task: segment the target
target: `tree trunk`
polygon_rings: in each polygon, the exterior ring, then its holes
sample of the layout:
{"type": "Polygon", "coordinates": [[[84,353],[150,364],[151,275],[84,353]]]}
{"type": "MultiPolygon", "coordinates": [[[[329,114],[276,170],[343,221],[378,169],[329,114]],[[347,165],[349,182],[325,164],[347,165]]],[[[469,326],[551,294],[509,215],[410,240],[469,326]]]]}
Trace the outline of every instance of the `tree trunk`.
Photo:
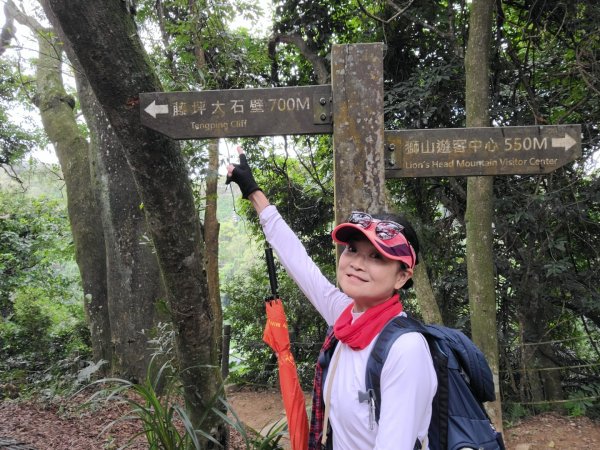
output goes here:
{"type": "MultiPolygon", "coordinates": [[[[493,177],[469,177],[467,184],[467,208],[465,217],[467,241],[466,245],[469,295],[472,335],[474,341],[484,352],[494,375],[496,401],[487,408],[491,418],[497,428],[502,430],[502,419],[499,386],[499,365],[496,318],[495,281],[493,254],[493,236],[492,227],[493,205],[493,177]]],[[[489,70],[492,17],[495,0],[473,0],[470,14],[468,43],[465,58],[467,127],[476,127],[489,126],[489,70]]]]}
{"type": "Polygon", "coordinates": [[[77,87],[82,108],[91,134],[92,163],[96,174],[94,186],[101,212],[100,218],[105,233],[108,306],[111,328],[111,343],[113,348],[112,373],[121,377],[139,381],[144,379],[153,351],[148,345],[148,340],[158,321],[157,304],[165,295],[157,259],[150,239],[139,194],[119,140],[108,122],[86,79],[76,70],[77,87]]]}
{"type": "Polygon", "coordinates": [[[51,30],[46,29],[34,19],[23,14],[12,1],[8,0],[4,12],[29,28],[37,37],[39,54],[36,69],[36,91],[34,102],[39,109],[44,129],[49,139],[53,144],[63,173],[67,195],[67,205],[70,224],[75,250],[75,257],[80,273],[84,295],[84,307],[90,330],[94,360],[110,361],[112,357],[110,342],[111,329],[108,315],[104,237],[102,228],[97,219],[99,212],[92,187],[89,157],[89,146],[79,129],[75,119],[74,110],[75,100],[65,92],[62,76],[62,45],[57,39],[53,39],[51,30]]]}
{"type": "Polygon", "coordinates": [[[425,322],[428,323],[443,324],[442,316],[433,291],[429,277],[427,273],[427,268],[426,263],[423,258],[421,258],[418,265],[415,266],[413,276],[415,292],[421,313],[425,322]]]}
{"type": "MultiPolygon", "coordinates": [[[[213,139],[208,142],[208,151],[209,155],[205,195],[204,230],[206,250],[206,264],[208,288],[210,300],[214,314],[214,334],[217,340],[217,346],[216,350],[218,357],[219,365],[222,366],[224,360],[228,365],[228,357],[223,359],[223,321],[220,294],[219,263],[219,239],[220,225],[217,218],[218,195],[219,139],[213,139]]],[[[196,2],[189,2],[189,16],[194,19],[196,32],[192,39],[198,75],[207,70],[207,61],[202,40],[202,32],[205,25],[200,9],[200,4],[196,2]]]]}
{"type": "MultiPolygon", "coordinates": [[[[559,360],[552,346],[543,342],[548,341],[547,323],[558,320],[558,317],[549,317],[548,310],[540,295],[543,290],[539,280],[537,269],[525,270],[523,279],[521,292],[528,292],[527,296],[521,298],[517,303],[519,321],[522,329],[522,360],[523,382],[525,386],[525,392],[529,391],[529,398],[532,402],[541,402],[549,400],[562,400],[564,397],[559,370],[552,370],[558,365],[555,361],[559,360]]],[[[521,400],[526,402],[528,398],[526,397],[521,400]]]]}
{"type": "Polygon", "coordinates": [[[209,142],[208,150],[209,152],[209,163],[206,181],[206,199],[204,223],[204,227],[206,247],[206,255],[207,277],[210,299],[215,316],[214,324],[215,328],[214,331],[218,346],[217,351],[220,356],[219,361],[222,365],[223,357],[222,353],[223,347],[222,334],[222,310],[220,297],[219,280],[219,261],[218,257],[219,247],[218,242],[220,225],[217,218],[218,180],[219,154],[219,141],[215,139],[209,142]]]}
{"type": "MultiPolygon", "coordinates": [[[[225,428],[220,418],[210,412],[220,392],[222,382],[218,365],[213,321],[214,315],[208,292],[205,268],[203,240],[187,169],[178,145],[172,140],[141,125],[138,94],[142,92],[161,91],[161,86],[147,59],[132,18],[127,14],[125,2],[118,0],[95,1],[79,0],[43,0],[44,8],[51,21],[57,20],[71,45],[99,102],[122,145],[126,159],[132,170],[142,201],[166,287],[176,338],[176,345],[186,403],[193,426],[212,434],[220,442],[225,442],[225,428]]],[[[211,444],[206,440],[202,448],[211,448],[211,444]]]]}

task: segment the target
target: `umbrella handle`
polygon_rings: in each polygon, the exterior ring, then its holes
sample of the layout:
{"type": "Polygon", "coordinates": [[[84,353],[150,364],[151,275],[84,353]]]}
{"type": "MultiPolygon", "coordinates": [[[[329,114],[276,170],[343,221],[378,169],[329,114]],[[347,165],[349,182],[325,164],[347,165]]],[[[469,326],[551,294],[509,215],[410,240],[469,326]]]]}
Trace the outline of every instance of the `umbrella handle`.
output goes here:
{"type": "Polygon", "coordinates": [[[270,284],[272,296],[272,298],[266,300],[274,300],[278,298],[278,294],[277,292],[278,288],[276,271],[275,266],[273,254],[273,250],[268,244],[265,249],[265,253],[270,284]]]}

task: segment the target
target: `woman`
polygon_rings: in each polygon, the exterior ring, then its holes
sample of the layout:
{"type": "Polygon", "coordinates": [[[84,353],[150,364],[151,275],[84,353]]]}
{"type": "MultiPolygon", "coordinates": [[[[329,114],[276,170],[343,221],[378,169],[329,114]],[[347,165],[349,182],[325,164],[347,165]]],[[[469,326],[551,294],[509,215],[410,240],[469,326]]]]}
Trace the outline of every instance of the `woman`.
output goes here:
{"type": "Polygon", "coordinates": [[[418,240],[410,225],[400,219],[392,220],[381,216],[377,218],[361,212],[352,213],[348,222],[338,225],[332,232],[333,241],[346,246],[339,260],[337,271],[338,288],[328,281],[309,257],[301,243],[257,185],[242,149],[237,147],[241,164],[229,165],[227,183],[233,181],[238,184],[244,198],[249,200],[257,212],[267,240],[276,252],[282,265],[328,324],[333,326],[333,331],[339,342],[334,351],[326,378],[322,384],[318,379],[321,368],[317,366],[309,449],[319,449],[324,442],[321,431],[329,424],[332,430],[326,446],[335,450],[412,450],[418,440],[418,448],[427,448],[427,432],[431,415],[431,403],[437,387],[437,381],[426,341],[420,333],[405,333],[395,342],[383,367],[381,375],[381,401],[379,422],[375,423],[369,402],[364,400],[366,363],[376,337],[389,320],[402,313],[402,307],[397,290],[412,284],[413,267],[417,262],[418,240]]]}

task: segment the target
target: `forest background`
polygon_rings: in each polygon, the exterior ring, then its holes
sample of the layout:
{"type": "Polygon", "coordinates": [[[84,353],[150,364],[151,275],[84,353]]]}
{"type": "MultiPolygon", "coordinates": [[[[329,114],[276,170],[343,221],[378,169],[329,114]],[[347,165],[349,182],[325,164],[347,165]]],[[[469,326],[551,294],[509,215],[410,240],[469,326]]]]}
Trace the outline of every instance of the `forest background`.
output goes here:
{"type": "MultiPolygon", "coordinates": [[[[169,91],[306,85],[327,83],[332,43],[385,42],[385,129],[465,127],[465,58],[471,2],[445,0],[420,2],[298,1],[273,2],[273,22],[265,35],[229,26],[239,11],[252,19],[261,14],[254,2],[211,3],[178,0],[98,2],[101,6],[77,5],[69,18],[59,0],[25,4],[4,0],[4,21],[0,38],[0,161],[4,172],[0,194],[0,355],[2,396],[36,390],[52,396],[87,380],[92,373],[142,381],[158,344],[172,340],[178,366],[219,367],[223,320],[231,325],[232,353],[228,382],[274,385],[276,357],[261,342],[268,279],[262,256],[262,238],[253,213],[217,177],[226,161],[221,150],[234,144],[211,141],[170,142],[134,127],[135,103],[124,104],[117,82],[140,93],[140,86],[169,91]],[[65,37],[77,32],[77,12],[82,23],[109,12],[115,25],[107,33],[128,32],[128,39],[79,41],[65,37]],[[56,152],[59,164],[46,166],[30,158],[32,151],[50,148],[56,152]],[[40,114],[41,127],[10,113],[23,109],[40,114]],[[84,47],[106,70],[91,71],[84,47]],[[194,241],[192,258],[186,242],[194,241]],[[139,36],[142,49],[129,36],[139,36]],[[131,70],[126,78],[116,69],[131,70]],[[26,29],[34,40],[22,37],[26,29]]],[[[524,0],[495,3],[489,90],[490,120],[496,126],[581,123],[583,158],[548,175],[494,178],[493,224],[494,278],[502,401],[508,420],[539,410],[560,409],[575,414],[599,414],[599,278],[600,198],[597,164],[600,97],[599,33],[600,7],[594,0],[569,2],[524,0]]],[[[333,280],[335,259],[329,232],[333,226],[332,142],[330,136],[241,140],[257,169],[257,180],[296,232],[322,270],[333,280]]],[[[388,180],[389,200],[415,222],[423,243],[422,260],[445,325],[470,330],[466,259],[467,180],[461,178],[388,180]]],[[[326,328],[282,271],[280,292],[285,301],[299,374],[306,388],[310,385],[314,361],[326,328]]],[[[199,369],[199,373],[183,374],[203,385],[187,396],[205,399],[188,409],[202,411],[221,383],[221,370],[199,369]]],[[[420,306],[413,293],[403,295],[408,308],[418,314],[420,306]]]]}

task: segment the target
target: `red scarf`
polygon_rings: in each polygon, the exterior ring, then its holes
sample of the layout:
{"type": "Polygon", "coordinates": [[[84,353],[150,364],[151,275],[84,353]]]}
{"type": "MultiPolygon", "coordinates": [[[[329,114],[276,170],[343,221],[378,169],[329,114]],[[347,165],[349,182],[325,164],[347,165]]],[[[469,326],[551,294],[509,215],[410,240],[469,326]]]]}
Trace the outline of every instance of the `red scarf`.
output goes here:
{"type": "Polygon", "coordinates": [[[352,315],[353,303],[348,306],[337,319],[334,325],[334,332],[336,337],[342,342],[348,345],[354,350],[361,350],[368,346],[389,320],[401,313],[403,308],[397,293],[384,302],[368,309],[356,320],[352,324],[352,315]]]}

